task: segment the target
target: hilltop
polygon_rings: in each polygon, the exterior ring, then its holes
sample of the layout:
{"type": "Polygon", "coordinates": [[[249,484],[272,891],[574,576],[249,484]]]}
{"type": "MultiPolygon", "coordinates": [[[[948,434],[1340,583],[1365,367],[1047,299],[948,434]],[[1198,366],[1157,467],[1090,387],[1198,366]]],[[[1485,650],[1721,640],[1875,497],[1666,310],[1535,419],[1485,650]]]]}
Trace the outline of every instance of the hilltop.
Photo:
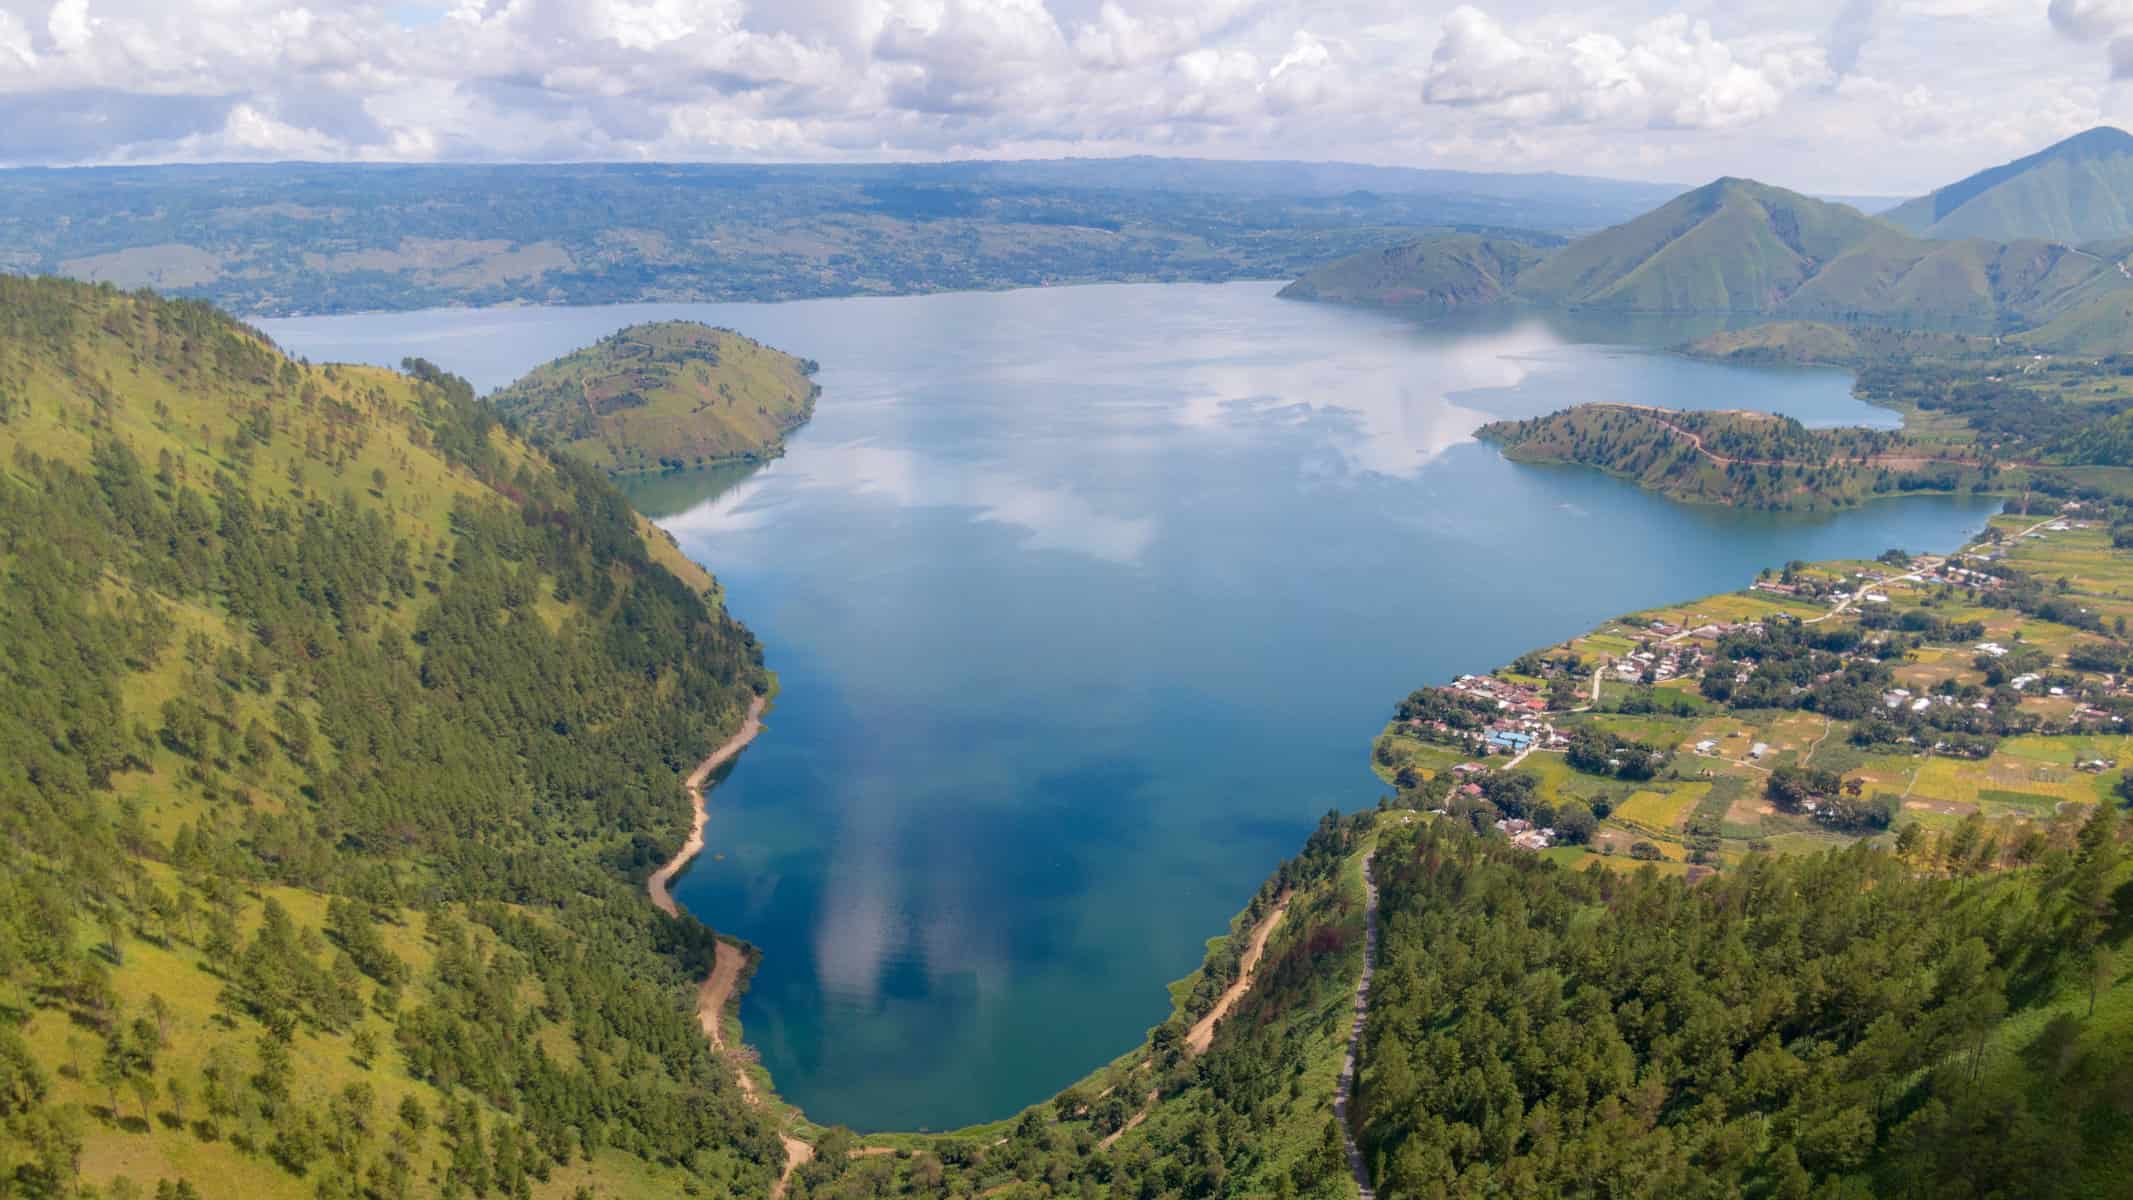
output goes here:
{"type": "Polygon", "coordinates": [[[782,452],[784,435],[810,418],[820,388],[811,380],[815,365],[730,331],[686,320],[633,325],[539,368],[488,398],[498,410],[532,435],[598,467],[617,474],[704,466],[720,462],[769,458],[782,452]]]}
{"type": "Polygon", "coordinates": [[[1922,237],[1941,239],[1975,238],[1996,241],[2043,239],[2075,245],[2133,236],[2133,134],[2108,126],[2091,129],[2033,154],[1977,173],[1884,213],[1884,219],[1922,237]]]}
{"type": "Polygon", "coordinates": [[[1500,303],[1511,298],[1521,273],[1542,261],[1545,251],[1528,242],[1471,235],[1445,235],[1350,256],[1286,285],[1278,295],[1286,298],[1350,302],[1442,311],[1500,303]]]}
{"type": "Polygon", "coordinates": [[[754,638],[723,610],[714,581],[634,512],[598,471],[512,436],[466,383],[416,360],[403,371],[301,363],[209,306],[48,279],[0,279],[0,763],[0,1154],[0,1190],[32,1195],[168,1193],[249,1196],[687,1194],[758,1199],[783,1163],[771,1108],[747,1099],[691,1011],[720,944],[701,923],[656,912],[641,882],[690,829],[681,773],[729,734],[771,685],[754,638]]]}
{"type": "Polygon", "coordinates": [[[2115,320],[2133,297],[2133,279],[2113,248],[2080,249],[2036,239],[2004,242],[1926,240],[1846,207],[1749,180],[1726,178],[1695,189],[1642,216],[1522,260],[1511,278],[1461,243],[1429,238],[1389,251],[1369,251],[1308,273],[1283,292],[1291,297],[1436,308],[1480,301],[1641,314],[1750,315],[1805,321],[1889,324],[1911,329],[1983,332],[2034,330],[2037,345],[2099,351],[2125,335],[2115,320]]]}

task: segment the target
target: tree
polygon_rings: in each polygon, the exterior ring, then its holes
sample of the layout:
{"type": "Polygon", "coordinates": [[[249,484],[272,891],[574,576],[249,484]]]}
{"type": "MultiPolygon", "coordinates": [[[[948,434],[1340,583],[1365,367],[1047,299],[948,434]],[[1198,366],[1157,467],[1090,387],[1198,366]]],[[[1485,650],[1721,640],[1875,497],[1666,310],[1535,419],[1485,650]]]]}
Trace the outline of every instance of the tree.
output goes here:
{"type": "Polygon", "coordinates": [[[2110,889],[2120,857],[2118,842],[2119,814],[2115,805],[2096,803],[2078,834],[2076,860],[2063,903],[2064,938],[2090,983],[2088,1013],[2093,1016],[2103,969],[2105,936],[2115,915],[2115,903],[2110,889]]]}
{"type": "Polygon", "coordinates": [[[1588,843],[1598,828],[1598,822],[1589,806],[1580,800],[1572,799],[1564,802],[1556,814],[1554,827],[1559,838],[1567,843],[1581,844],[1588,843]]]}

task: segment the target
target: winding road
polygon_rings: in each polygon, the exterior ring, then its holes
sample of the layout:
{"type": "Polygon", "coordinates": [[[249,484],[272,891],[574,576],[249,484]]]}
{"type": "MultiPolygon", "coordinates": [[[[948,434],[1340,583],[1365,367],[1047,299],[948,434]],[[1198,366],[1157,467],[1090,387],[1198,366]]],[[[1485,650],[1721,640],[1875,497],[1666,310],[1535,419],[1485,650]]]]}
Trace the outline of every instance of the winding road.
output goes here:
{"type": "Polygon", "coordinates": [[[1355,1138],[1350,1112],[1357,1068],[1357,1053],[1367,1014],[1368,994],[1378,950],[1378,892],[1371,869],[1371,858],[1365,857],[1363,868],[1366,903],[1366,932],[1365,959],[1356,990],[1353,1019],[1348,1046],[1335,1097],[1335,1114],[1342,1131],[1345,1152],[1362,1200],[1374,1200],[1375,1195],[1368,1168],[1355,1138]]]}

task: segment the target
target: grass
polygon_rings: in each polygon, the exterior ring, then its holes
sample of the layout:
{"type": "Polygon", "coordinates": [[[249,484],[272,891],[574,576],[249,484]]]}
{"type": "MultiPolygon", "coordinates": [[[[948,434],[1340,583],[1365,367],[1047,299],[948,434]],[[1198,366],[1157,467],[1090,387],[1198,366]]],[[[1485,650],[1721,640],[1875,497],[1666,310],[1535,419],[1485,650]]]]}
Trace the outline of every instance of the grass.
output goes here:
{"type": "Polygon", "coordinates": [[[1687,816],[1710,791],[1712,785],[1706,782],[1677,784],[1662,790],[1645,789],[1635,792],[1610,815],[1624,823],[1664,830],[1679,830],[1685,824],[1687,816]]]}

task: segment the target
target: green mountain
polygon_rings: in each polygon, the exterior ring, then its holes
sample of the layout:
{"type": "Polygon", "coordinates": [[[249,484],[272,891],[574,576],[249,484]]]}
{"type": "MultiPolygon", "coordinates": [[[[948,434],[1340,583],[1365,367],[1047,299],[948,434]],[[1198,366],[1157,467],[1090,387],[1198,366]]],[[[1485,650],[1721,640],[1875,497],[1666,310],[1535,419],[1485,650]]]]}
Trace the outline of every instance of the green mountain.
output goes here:
{"type": "Polygon", "coordinates": [[[1542,260],[1546,251],[1525,242],[1457,233],[1353,255],[1285,286],[1279,294],[1283,297],[1310,300],[1321,299],[1394,306],[1424,306],[1442,311],[1498,303],[1510,298],[1521,274],[1542,260]]]}
{"type": "Polygon", "coordinates": [[[1493,299],[1553,307],[1654,314],[1749,314],[1791,319],[1989,332],[2025,329],[2064,319],[2067,341],[2093,336],[2133,291],[2133,280],[2113,250],[2080,250],[2040,240],[1947,242],[1919,238],[1846,207],[1751,181],[1728,178],[1696,189],[1641,217],[1542,253],[1510,276],[1473,252],[1472,240],[1435,239],[1351,257],[1308,274],[1283,292],[1301,298],[1444,307],[1493,299]]]}
{"type": "Polygon", "coordinates": [[[406,372],[301,363],[207,305],[48,279],[0,276],[0,739],[0,1194],[129,1196],[704,1195],[759,1200],[783,1162],[770,1110],[749,1100],[699,1028],[694,997],[718,950],[710,929],[654,910],[642,882],[691,827],[681,773],[727,736],[770,684],[753,638],[721,609],[714,581],[632,511],[599,471],[513,437],[465,383],[417,361],[406,372]]]}
{"type": "Polygon", "coordinates": [[[2133,134],[2108,126],[2091,129],[2029,156],[1982,171],[1889,211],[1883,218],[1919,236],[1940,239],[1976,238],[1999,241],[2033,238],[2075,244],[2133,236],[2133,134]]]}
{"type": "Polygon", "coordinates": [[[1687,193],[1644,216],[1576,241],[1558,251],[1524,277],[1519,294],[1537,302],[1652,312],[1765,312],[1780,305],[1809,281],[1821,266],[1885,235],[1884,228],[1856,211],[1750,181],[1726,178],[1687,193]]]}
{"type": "Polygon", "coordinates": [[[734,332],[685,320],[634,325],[537,369],[489,398],[501,412],[537,437],[612,473],[631,473],[773,457],[782,451],[783,436],[810,418],[819,388],[810,380],[815,364],[769,348],[734,332]]]}

